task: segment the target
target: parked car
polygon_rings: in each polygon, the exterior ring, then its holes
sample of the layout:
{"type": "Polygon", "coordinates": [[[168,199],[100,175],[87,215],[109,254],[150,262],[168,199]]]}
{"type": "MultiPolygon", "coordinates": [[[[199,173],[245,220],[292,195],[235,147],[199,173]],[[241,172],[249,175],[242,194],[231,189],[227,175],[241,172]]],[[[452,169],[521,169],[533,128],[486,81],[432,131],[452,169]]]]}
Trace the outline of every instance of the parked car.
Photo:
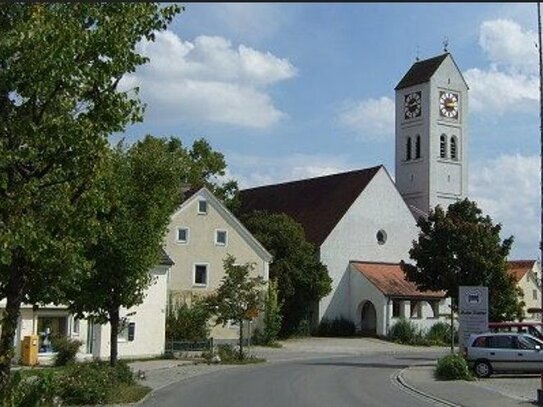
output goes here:
{"type": "Polygon", "coordinates": [[[529,322],[525,321],[523,322],[490,322],[488,325],[490,332],[505,332],[522,333],[526,333],[535,337],[538,339],[543,340],[543,335],[542,331],[543,327],[543,322],[529,322]]]}
{"type": "Polygon", "coordinates": [[[528,334],[512,333],[493,333],[489,332],[482,334],[472,334],[469,339],[466,349],[466,358],[478,377],[487,377],[496,372],[534,372],[543,373],[543,341],[540,340],[528,334]]]}

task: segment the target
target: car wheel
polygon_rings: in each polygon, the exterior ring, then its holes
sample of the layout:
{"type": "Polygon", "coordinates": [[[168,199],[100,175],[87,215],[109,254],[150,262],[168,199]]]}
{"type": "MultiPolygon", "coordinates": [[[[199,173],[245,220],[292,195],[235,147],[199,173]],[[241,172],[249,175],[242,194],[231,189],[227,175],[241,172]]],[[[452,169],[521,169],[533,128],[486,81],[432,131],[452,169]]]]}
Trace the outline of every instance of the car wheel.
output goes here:
{"type": "Polygon", "coordinates": [[[492,373],[492,368],[489,362],[484,360],[477,360],[474,367],[475,373],[478,377],[483,378],[489,377],[492,373]]]}

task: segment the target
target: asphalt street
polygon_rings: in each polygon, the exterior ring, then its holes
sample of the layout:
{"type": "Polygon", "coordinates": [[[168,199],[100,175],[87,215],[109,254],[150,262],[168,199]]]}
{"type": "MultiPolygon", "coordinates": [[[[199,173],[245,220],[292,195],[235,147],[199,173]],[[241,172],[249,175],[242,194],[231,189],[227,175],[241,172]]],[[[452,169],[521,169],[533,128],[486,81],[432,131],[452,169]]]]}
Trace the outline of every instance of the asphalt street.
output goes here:
{"type": "Polygon", "coordinates": [[[356,356],[327,358],[248,366],[216,372],[172,384],[156,392],[141,405],[147,407],[261,407],[284,406],[309,407],[322,406],[345,407],[359,406],[368,407],[376,406],[383,407],[427,407],[434,404],[403,390],[393,379],[395,373],[408,366],[427,363],[436,358],[432,354],[423,354],[356,356]]]}

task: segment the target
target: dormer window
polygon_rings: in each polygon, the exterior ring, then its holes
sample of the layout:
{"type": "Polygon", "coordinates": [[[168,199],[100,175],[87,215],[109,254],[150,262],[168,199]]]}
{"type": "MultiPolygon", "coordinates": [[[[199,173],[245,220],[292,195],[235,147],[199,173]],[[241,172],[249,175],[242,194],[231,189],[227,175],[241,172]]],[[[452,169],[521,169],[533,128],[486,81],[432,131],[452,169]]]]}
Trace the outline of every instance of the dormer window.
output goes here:
{"type": "Polygon", "coordinates": [[[207,214],[207,209],[208,209],[207,205],[207,201],[203,200],[199,200],[198,203],[198,214],[207,214]]]}

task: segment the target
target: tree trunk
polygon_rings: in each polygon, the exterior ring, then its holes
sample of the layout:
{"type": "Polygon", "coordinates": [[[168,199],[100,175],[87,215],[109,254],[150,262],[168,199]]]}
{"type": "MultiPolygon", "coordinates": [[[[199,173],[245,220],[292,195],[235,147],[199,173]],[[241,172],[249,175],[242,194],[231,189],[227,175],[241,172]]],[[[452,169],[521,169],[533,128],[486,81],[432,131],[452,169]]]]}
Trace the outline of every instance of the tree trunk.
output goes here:
{"type": "Polygon", "coordinates": [[[6,288],[6,308],[2,320],[2,326],[0,340],[0,393],[9,381],[11,364],[11,360],[13,356],[13,346],[15,335],[16,334],[21,302],[23,297],[24,273],[17,260],[17,256],[14,256],[10,270],[10,278],[6,288]]]}
{"type": "Polygon", "coordinates": [[[239,356],[240,360],[243,359],[243,320],[240,320],[239,322],[240,328],[239,347],[239,356]]]}
{"type": "Polygon", "coordinates": [[[119,314],[119,307],[114,307],[109,311],[110,321],[110,366],[115,367],[117,362],[118,356],[118,348],[119,314]]]}

